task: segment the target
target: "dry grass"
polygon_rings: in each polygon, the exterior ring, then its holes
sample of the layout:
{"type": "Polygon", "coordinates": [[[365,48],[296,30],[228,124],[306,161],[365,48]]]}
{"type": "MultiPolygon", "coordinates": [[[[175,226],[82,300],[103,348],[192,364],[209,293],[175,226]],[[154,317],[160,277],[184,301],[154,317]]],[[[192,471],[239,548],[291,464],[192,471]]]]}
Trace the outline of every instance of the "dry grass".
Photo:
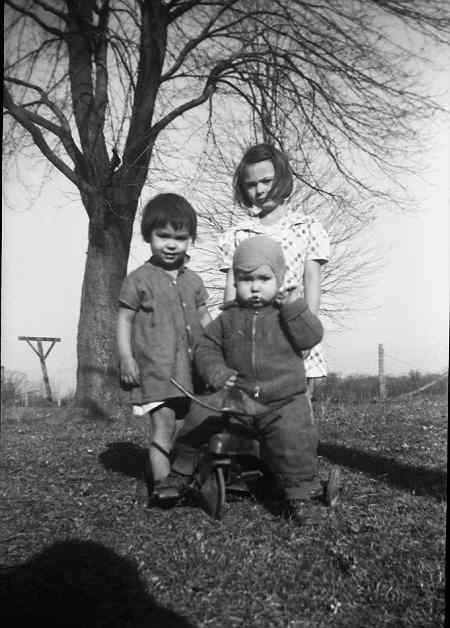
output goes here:
{"type": "Polygon", "coordinates": [[[65,409],[12,409],[3,417],[1,449],[1,505],[0,560],[2,567],[0,614],[29,619],[43,616],[46,626],[126,627],[153,626],[321,628],[326,627],[444,626],[444,598],[447,413],[447,398],[422,397],[396,403],[347,405],[317,404],[316,411],[322,425],[321,470],[325,475],[330,464],[340,464],[345,483],[340,504],[315,527],[301,529],[275,515],[261,503],[250,498],[229,502],[223,522],[212,521],[199,509],[185,506],[167,510],[146,509],[139,498],[139,478],[145,443],[144,432],[136,420],[88,421],[65,409]]]}

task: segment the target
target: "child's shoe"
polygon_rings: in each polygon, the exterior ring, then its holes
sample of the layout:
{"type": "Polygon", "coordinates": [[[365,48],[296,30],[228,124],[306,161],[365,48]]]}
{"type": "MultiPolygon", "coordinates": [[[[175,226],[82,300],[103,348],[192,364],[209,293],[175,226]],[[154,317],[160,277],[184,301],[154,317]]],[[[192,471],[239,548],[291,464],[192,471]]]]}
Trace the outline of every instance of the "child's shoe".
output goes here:
{"type": "Polygon", "coordinates": [[[313,500],[297,499],[286,499],[284,506],[284,516],[290,521],[295,523],[300,526],[305,525],[311,525],[319,522],[324,514],[324,510],[323,506],[313,500]]]}
{"type": "Polygon", "coordinates": [[[167,477],[154,483],[152,497],[162,501],[176,499],[184,495],[188,487],[190,479],[190,476],[182,475],[172,470],[167,477]]]}

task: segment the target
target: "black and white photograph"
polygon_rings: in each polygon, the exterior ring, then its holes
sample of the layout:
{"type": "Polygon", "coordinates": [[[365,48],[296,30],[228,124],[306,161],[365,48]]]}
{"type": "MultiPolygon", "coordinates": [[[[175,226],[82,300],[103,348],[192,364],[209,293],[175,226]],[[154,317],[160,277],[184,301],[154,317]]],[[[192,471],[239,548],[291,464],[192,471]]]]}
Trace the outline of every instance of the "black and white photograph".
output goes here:
{"type": "Polygon", "coordinates": [[[446,0],[7,0],[3,2],[3,118],[0,483],[0,621],[7,628],[38,622],[48,628],[443,628],[446,624],[446,571],[449,309],[450,3],[446,0]]]}

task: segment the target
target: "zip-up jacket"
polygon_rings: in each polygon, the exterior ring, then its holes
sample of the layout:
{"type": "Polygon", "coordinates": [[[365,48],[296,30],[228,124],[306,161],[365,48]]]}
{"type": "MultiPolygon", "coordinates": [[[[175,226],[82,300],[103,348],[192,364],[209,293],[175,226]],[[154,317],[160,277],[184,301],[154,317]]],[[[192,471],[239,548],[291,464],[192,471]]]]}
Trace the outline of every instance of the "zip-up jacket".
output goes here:
{"type": "Polygon", "coordinates": [[[221,388],[230,376],[237,373],[238,377],[236,385],[264,403],[286,399],[295,394],[306,392],[306,382],[303,361],[301,351],[310,349],[322,340],[323,328],[319,319],[309,309],[304,299],[300,298],[293,302],[280,306],[274,303],[261,308],[249,308],[234,302],[225,305],[222,313],[207,326],[195,352],[195,360],[199,373],[206,383],[216,389],[221,388]]]}

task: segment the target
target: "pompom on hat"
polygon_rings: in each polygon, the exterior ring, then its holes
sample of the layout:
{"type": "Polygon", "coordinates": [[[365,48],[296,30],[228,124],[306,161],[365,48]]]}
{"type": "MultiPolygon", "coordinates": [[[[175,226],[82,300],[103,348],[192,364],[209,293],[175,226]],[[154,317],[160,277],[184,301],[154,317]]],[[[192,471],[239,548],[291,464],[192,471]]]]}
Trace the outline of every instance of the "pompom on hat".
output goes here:
{"type": "Polygon", "coordinates": [[[233,258],[233,270],[235,274],[237,271],[252,272],[261,265],[268,265],[272,269],[277,279],[278,285],[282,284],[286,270],[286,265],[281,245],[272,238],[265,236],[256,236],[244,240],[236,247],[233,258]]]}

